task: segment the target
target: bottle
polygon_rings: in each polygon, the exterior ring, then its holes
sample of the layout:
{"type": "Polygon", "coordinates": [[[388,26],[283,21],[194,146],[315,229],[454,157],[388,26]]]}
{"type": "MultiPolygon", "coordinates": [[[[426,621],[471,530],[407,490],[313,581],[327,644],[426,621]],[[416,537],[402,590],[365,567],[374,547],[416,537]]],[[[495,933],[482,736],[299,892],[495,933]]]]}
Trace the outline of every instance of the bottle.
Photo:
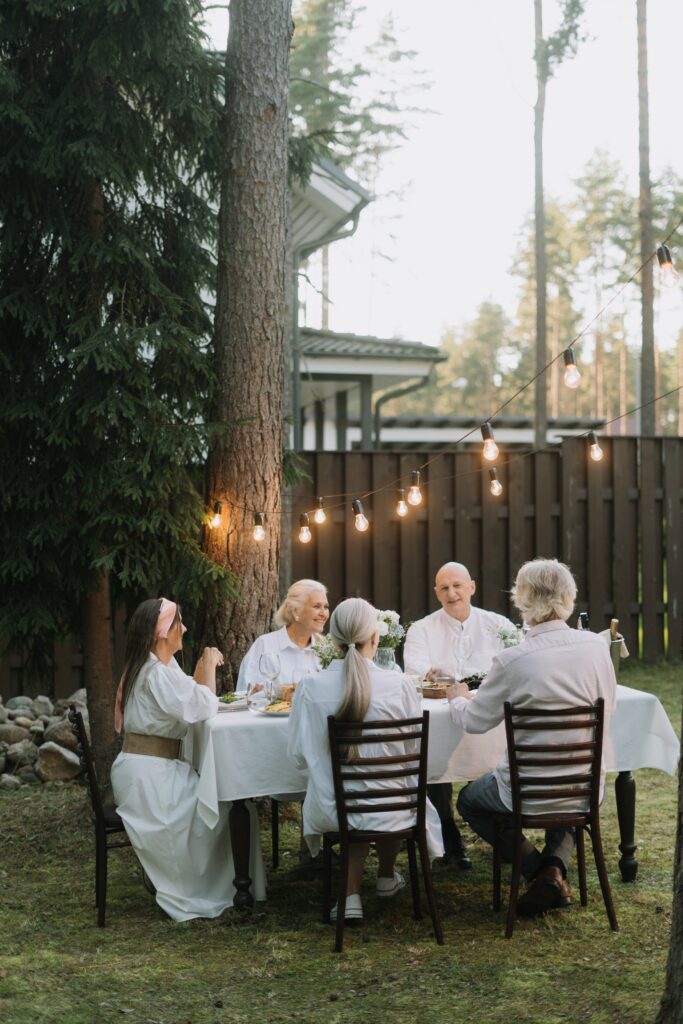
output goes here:
{"type": "Polygon", "coordinates": [[[589,621],[588,612],[583,611],[579,613],[579,619],[578,628],[588,631],[589,629],[589,621]]]}

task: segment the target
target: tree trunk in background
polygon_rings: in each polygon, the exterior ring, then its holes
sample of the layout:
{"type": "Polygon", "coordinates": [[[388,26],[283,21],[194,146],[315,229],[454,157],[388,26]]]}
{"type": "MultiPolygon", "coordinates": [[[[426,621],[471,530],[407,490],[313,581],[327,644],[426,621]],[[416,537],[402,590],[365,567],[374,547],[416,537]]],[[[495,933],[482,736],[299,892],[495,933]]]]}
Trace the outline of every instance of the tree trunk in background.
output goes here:
{"type": "Polygon", "coordinates": [[[112,625],[109,583],[107,573],[99,572],[96,588],[82,598],[81,609],[83,640],[84,675],[86,687],[93,756],[99,784],[103,791],[109,786],[110,769],[117,752],[117,743],[114,728],[115,683],[113,675],[112,625]]]}
{"type": "Polygon", "coordinates": [[[551,349],[551,358],[555,360],[551,366],[550,375],[550,415],[554,418],[559,417],[560,397],[560,360],[556,358],[560,352],[560,296],[558,292],[554,301],[550,327],[551,349]]]}
{"type": "Polygon", "coordinates": [[[655,1024],[679,1024],[683,1017],[683,749],[679,763],[678,803],[673,881],[673,896],[670,947],[667,965],[664,992],[655,1024]]]}
{"type": "MultiPolygon", "coordinates": [[[[655,396],[654,322],[653,317],[653,269],[651,257],[654,249],[652,221],[652,206],[650,172],[649,143],[648,73],[647,60],[647,0],[636,0],[637,9],[638,62],[639,130],[639,216],[641,263],[645,264],[641,273],[642,339],[641,364],[641,392],[639,404],[652,403],[655,396]]],[[[652,437],[655,433],[655,405],[651,404],[641,411],[641,434],[652,437]]]]}
{"type": "MultiPolygon", "coordinates": [[[[547,276],[545,242],[545,221],[543,171],[543,126],[545,109],[546,73],[541,51],[543,40],[542,17],[542,0],[534,0],[535,22],[535,46],[537,77],[537,99],[534,110],[535,192],[535,262],[536,284],[536,374],[540,372],[547,362],[546,345],[546,304],[547,276]]],[[[540,374],[535,383],[535,448],[545,447],[547,429],[547,403],[545,374],[540,374]]]]}
{"type": "Polygon", "coordinates": [[[277,598],[281,499],[283,416],[283,353],[285,318],[285,265],[287,182],[288,82],[289,47],[292,29],[290,0],[232,0],[226,62],[225,172],[222,191],[219,228],[219,264],[215,328],[216,388],[213,421],[225,429],[209,452],[207,471],[209,504],[219,499],[225,505],[221,528],[205,531],[205,550],[214,561],[228,564],[239,580],[240,599],[225,606],[206,609],[203,631],[204,641],[220,647],[226,659],[223,683],[234,684],[242,657],[257,635],[269,630],[277,598]],[[264,513],[266,536],[260,543],[253,539],[254,515],[256,511],[264,513]]]}
{"type": "Polygon", "coordinates": [[[619,356],[619,406],[617,412],[619,418],[619,433],[625,436],[628,432],[628,424],[625,415],[627,408],[627,350],[625,328],[622,316],[622,335],[619,356]]]}

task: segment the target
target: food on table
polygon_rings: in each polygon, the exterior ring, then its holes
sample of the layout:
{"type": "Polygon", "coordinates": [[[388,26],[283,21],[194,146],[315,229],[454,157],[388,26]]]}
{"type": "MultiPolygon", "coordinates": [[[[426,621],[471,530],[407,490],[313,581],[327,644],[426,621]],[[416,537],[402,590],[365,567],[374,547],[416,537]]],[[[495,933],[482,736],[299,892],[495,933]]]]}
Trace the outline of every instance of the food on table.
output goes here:
{"type": "Polygon", "coordinates": [[[226,693],[219,697],[219,701],[226,704],[230,704],[243,699],[244,695],[241,695],[231,691],[226,693]]]}
{"type": "Polygon", "coordinates": [[[429,699],[438,699],[445,698],[447,694],[446,685],[431,682],[426,684],[422,688],[422,696],[429,699]]]}
{"type": "Polygon", "coordinates": [[[291,711],[291,703],[286,700],[279,700],[267,706],[263,709],[264,713],[287,713],[291,711]]]}

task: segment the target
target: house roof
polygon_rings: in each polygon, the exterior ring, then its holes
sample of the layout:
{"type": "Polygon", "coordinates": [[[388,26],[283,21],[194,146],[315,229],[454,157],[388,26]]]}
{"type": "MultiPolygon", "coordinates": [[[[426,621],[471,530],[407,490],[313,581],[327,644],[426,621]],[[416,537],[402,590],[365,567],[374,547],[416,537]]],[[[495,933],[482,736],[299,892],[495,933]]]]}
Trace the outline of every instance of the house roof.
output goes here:
{"type": "Polygon", "coordinates": [[[360,210],[372,200],[371,195],[327,158],[321,158],[314,163],[309,180],[305,186],[295,183],[291,189],[291,246],[296,251],[309,254],[327,242],[336,233],[340,231],[359,214],[360,210]]]}
{"type": "Polygon", "coordinates": [[[393,338],[388,339],[318,330],[307,328],[300,328],[301,353],[307,357],[340,357],[363,358],[375,360],[426,361],[432,363],[443,362],[447,357],[438,349],[424,343],[393,338]]]}

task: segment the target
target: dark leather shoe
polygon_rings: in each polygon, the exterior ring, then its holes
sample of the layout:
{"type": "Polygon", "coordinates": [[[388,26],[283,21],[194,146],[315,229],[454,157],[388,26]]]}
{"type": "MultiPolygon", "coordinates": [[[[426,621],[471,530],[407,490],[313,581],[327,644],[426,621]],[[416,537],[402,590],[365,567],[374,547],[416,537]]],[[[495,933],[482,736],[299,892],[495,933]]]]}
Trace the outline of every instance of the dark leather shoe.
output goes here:
{"type": "Polygon", "coordinates": [[[454,865],[461,870],[471,870],[473,866],[470,858],[464,845],[461,835],[453,818],[447,819],[441,821],[441,826],[444,845],[444,854],[443,861],[445,864],[454,865]]]}
{"type": "Polygon", "coordinates": [[[561,869],[553,865],[548,865],[539,872],[529,886],[526,893],[519,899],[517,907],[517,916],[524,918],[533,918],[542,916],[550,910],[567,905],[566,899],[570,901],[568,884],[563,878],[561,869]]]}

